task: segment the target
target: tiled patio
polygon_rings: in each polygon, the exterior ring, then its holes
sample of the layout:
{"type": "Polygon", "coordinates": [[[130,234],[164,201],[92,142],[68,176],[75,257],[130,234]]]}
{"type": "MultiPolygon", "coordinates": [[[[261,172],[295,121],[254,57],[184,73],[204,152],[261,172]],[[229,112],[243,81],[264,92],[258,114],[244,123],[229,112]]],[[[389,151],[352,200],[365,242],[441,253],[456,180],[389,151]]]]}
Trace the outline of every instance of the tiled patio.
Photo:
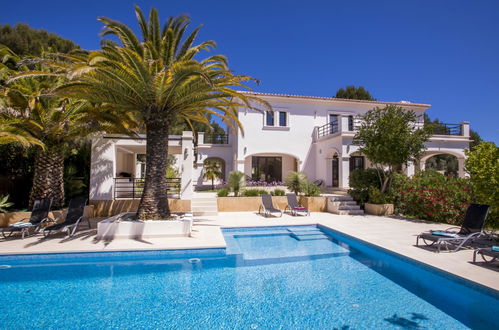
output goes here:
{"type": "Polygon", "coordinates": [[[473,254],[472,250],[464,250],[454,253],[434,253],[426,249],[415,246],[416,236],[420,232],[432,229],[444,229],[450,226],[444,225],[373,216],[360,216],[336,215],[328,213],[314,213],[309,217],[293,217],[285,214],[282,218],[265,218],[250,212],[243,212],[231,213],[227,212],[214,216],[196,217],[192,237],[162,238],[148,238],[133,240],[118,239],[106,241],[96,239],[96,223],[98,219],[93,220],[92,230],[83,228],[73,238],[66,238],[61,235],[48,238],[39,235],[23,239],[0,239],[0,254],[62,253],[67,252],[91,252],[137,250],[190,249],[225,247],[225,242],[219,227],[277,226],[284,225],[320,224],[335,230],[387,249],[459,276],[492,288],[499,290],[499,266],[485,266],[481,263],[471,264],[473,254]]]}

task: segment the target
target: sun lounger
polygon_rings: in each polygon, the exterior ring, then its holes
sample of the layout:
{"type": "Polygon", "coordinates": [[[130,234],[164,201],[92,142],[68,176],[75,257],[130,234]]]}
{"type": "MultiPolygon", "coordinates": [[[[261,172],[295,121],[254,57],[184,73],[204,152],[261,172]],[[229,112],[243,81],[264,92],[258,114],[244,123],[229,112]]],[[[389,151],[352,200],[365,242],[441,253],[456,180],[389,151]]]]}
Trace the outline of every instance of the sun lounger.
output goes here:
{"type": "Polygon", "coordinates": [[[40,230],[42,224],[48,221],[52,221],[48,216],[50,211],[53,199],[52,198],[36,199],[33,205],[33,209],[29,218],[25,218],[20,221],[10,225],[6,228],[1,229],[4,238],[10,237],[14,232],[21,232],[22,239],[29,234],[29,229],[34,229],[33,232],[34,234],[40,230]]]}
{"type": "Polygon", "coordinates": [[[484,235],[483,230],[484,225],[489,209],[489,205],[475,204],[471,204],[468,208],[466,212],[465,218],[461,227],[452,227],[445,230],[424,232],[417,236],[416,246],[420,245],[418,240],[422,239],[425,244],[429,246],[436,246],[436,252],[440,252],[443,245],[448,252],[454,252],[468,245],[474,240],[484,235]]]}
{"type": "Polygon", "coordinates": [[[499,260],[499,246],[491,246],[493,247],[485,248],[481,248],[477,249],[474,251],[473,260],[474,264],[476,261],[477,255],[480,254],[483,260],[488,263],[495,262],[493,261],[499,260]]]}
{"type": "MultiPolygon", "coordinates": [[[[76,198],[78,199],[72,199],[69,204],[67,214],[63,222],[52,225],[44,228],[43,231],[44,236],[47,236],[51,234],[51,232],[67,232],[68,236],[72,236],[76,232],[77,228],[80,223],[84,218],[84,209],[86,205],[87,201],[86,199],[76,198]]],[[[89,219],[87,219],[89,228],[91,228],[89,219]]]]}
{"type": "Polygon", "coordinates": [[[306,215],[309,216],[310,214],[309,210],[298,203],[297,197],[295,193],[293,193],[286,194],[288,204],[284,210],[285,212],[289,210],[290,213],[295,216],[301,213],[306,215]]]}
{"type": "Polygon", "coordinates": [[[279,213],[279,216],[282,216],[283,212],[283,211],[278,209],[273,206],[272,197],[270,194],[263,194],[261,195],[262,201],[262,203],[259,209],[259,214],[263,214],[266,218],[274,213],[279,213]]]}

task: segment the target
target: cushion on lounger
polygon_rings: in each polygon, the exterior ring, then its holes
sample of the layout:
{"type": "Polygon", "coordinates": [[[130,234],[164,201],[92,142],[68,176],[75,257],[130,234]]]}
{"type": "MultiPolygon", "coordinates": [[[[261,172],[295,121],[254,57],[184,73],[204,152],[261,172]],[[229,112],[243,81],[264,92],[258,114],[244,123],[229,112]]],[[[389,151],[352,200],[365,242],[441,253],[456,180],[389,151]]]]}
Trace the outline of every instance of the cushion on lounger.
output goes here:
{"type": "Polygon", "coordinates": [[[454,238],[459,237],[459,235],[454,233],[443,232],[439,231],[432,231],[431,233],[434,235],[446,237],[449,237],[454,238]]]}
{"type": "Polygon", "coordinates": [[[294,210],[306,210],[306,208],[304,207],[293,207],[294,210]]]}
{"type": "Polygon", "coordinates": [[[493,246],[490,248],[494,251],[499,252],[499,246],[493,246]]]}
{"type": "Polygon", "coordinates": [[[18,222],[10,225],[11,227],[20,228],[32,227],[34,225],[29,222],[18,222]]]}

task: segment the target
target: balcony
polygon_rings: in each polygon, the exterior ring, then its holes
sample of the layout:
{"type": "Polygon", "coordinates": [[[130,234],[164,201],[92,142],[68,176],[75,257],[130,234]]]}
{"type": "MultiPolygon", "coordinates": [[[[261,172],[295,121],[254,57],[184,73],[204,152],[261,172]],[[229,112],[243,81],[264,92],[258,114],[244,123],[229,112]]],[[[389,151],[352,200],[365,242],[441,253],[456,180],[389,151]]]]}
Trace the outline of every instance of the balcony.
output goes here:
{"type": "Polygon", "coordinates": [[[228,145],[229,143],[229,138],[228,134],[219,134],[205,133],[202,132],[198,133],[198,144],[209,144],[228,145]]]}
{"type": "MultiPolygon", "coordinates": [[[[137,199],[141,198],[143,192],[145,180],[143,178],[115,177],[114,180],[114,199],[137,199]]],[[[167,178],[167,187],[168,197],[173,198],[180,198],[181,178],[167,178]]]]}
{"type": "Polygon", "coordinates": [[[462,136],[464,135],[463,124],[453,124],[439,123],[437,124],[433,124],[431,125],[432,131],[432,135],[439,135],[458,136],[462,136]]]}

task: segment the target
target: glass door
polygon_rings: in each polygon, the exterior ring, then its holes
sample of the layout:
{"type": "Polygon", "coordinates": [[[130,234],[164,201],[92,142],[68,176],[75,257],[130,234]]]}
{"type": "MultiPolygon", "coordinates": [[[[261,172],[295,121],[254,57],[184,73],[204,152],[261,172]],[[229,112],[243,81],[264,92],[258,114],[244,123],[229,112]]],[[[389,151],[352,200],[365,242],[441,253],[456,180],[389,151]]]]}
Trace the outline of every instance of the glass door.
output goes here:
{"type": "Polygon", "coordinates": [[[332,187],[339,187],[339,160],[337,155],[335,155],[332,160],[332,187]]]}

